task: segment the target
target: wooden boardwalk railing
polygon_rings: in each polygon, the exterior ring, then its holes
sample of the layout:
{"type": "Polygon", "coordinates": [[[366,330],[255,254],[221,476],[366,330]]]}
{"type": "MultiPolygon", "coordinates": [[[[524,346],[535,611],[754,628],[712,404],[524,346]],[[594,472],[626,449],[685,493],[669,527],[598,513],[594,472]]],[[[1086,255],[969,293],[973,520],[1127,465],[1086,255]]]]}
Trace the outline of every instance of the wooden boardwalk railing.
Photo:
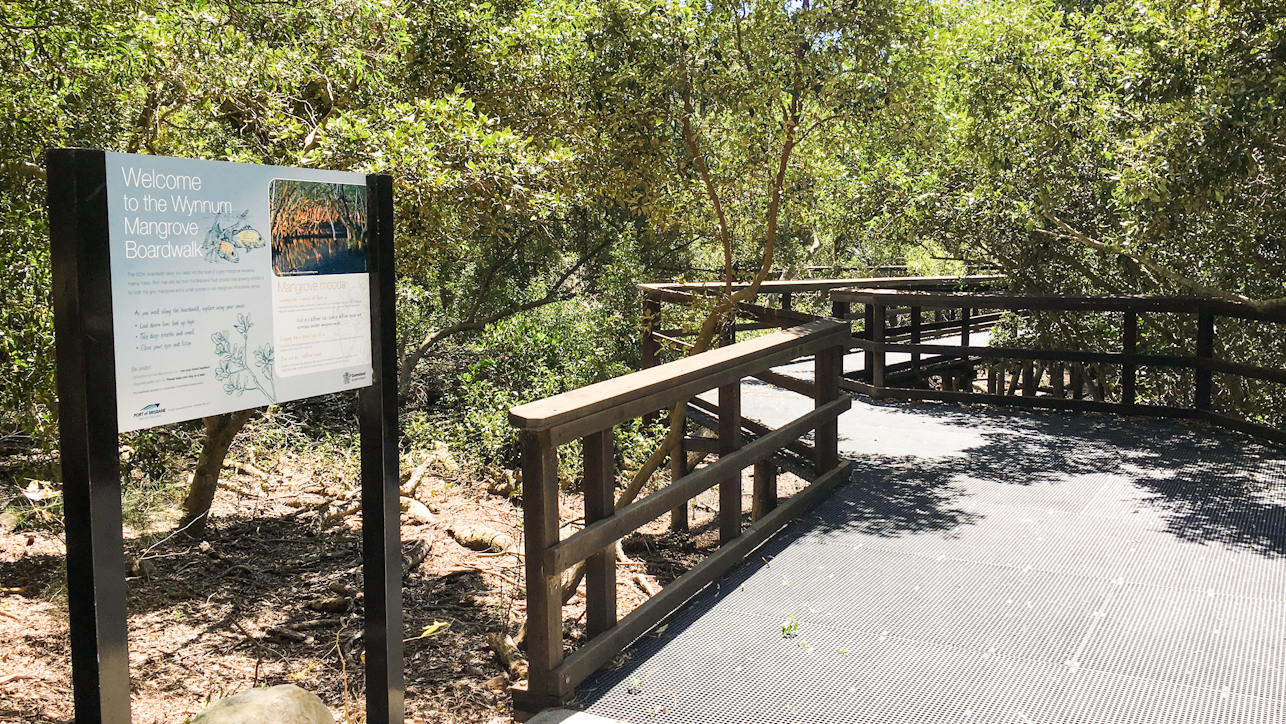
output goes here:
{"type": "MultiPolygon", "coordinates": [[[[736,319],[724,331],[719,342],[730,345],[736,332],[788,327],[828,318],[847,319],[840,310],[847,307],[827,301],[827,295],[833,290],[863,288],[932,291],[975,291],[989,288],[1001,278],[989,275],[968,276],[849,278],[765,281],[760,287],[758,296],[767,299],[739,304],[736,319]],[[806,296],[818,298],[823,304],[803,304],[817,311],[829,311],[828,316],[799,309],[800,302],[807,302],[806,296]]],[[[667,304],[682,307],[698,304],[703,298],[722,292],[729,287],[720,282],[690,282],[686,283],[651,283],[638,285],[642,299],[644,328],[641,349],[641,367],[646,368],[660,363],[662,350],[682,351],[692,346],[683,338],[695,336],[695,331],[679,328],[665,328],[662,314],[667,304]]],[[[941,332],[950,333],[959,328],[960,322],[941,312],[920,330],[925,336],[936,336],[941,332]]],[[[965,321],[975,329],[984,328],[995,322],[998,315],[965,321]]],[[[859,317],[854,335],[866,336],[870,321],[859,317]]],[[[777,378],[764,380],[797,391],[789,379],[777,378]]],[[[745,287],[746,283],[734,283],[730,289],[737,290],[745,287]]]]}
{"type": "Polygon", "coordinates": [[[566,702],[575,686],[748,554],[792,518],[800,515],[849,478],[849,462],[838,459],[837,416],[850,408],[850,398],[839,391],[843,355],[851,340],[848,323],[823,319],[510,409],[510,421],[521,434],[526,562],[528,685],[513,689],[515,710],[527,714],[566,702]],[[612,428],[622,423],[691,400],[693,396],[717,388],[718,461],[690,473],[684,470],[685,447],[672,454],[673,482],[644,498],[614,510],[616,476],[612,428]],[[720,548],[625,617],[617,621],[614,542],[671,511],[685,511],[689,499],[718,484],[720,548]],[[811,354],[815,361],[815,382],[807,387],[816,403],[812,411],[775,430],[752,426],[757,438],[744,444],[740,411],[740,380],[811,354]],[[585,527],[564,540],[559,539],[558,447],[579,438],[583,442],[585,527]],[[561,586],[562,572],[586,561],[586,643],[564,658],[561,586]],[[778,505],[773,457],[785,450],[813,453],[811,484],[778,505]],[[756,466],[752,524],[741,530],[741,471],[756,466]],[[800,438],[815,429],[813,447],[803,447],[800,438]]]}
{"type": "Polygon", "coordinates": [[[847,316],[851,304],[862,304],[870,332],[854,339],[854,346],[865,351],[867,361],[863,373],[840,384],[847,389],[885,399],[950,401],[1202,419],[1279,442],[1286,442],[1286,431],[1218,411],[1214,374],[1286,384],[1286,370],[1223,360],[1215,356],[1218,319],[1286,324],[1286,310],[1260,311],[1248,305],[1195,297],[1047,295],[854,289],[829,292],[839,317],[847,316]],[[1121,351],[973,346],[966,330],[959,345],[925,344],[912,331],[910,343],[893,341],[893,333],[907,330],[888,328],[889,309],[909,309],[911,331],[916,329],[923,310],[958,309],[957,319],[968,320],[1002,311],[1026,314],[1044,312],[1119,313],[1122,339],[1104,342],[1121,351]],[[1139,367],[1192,371],[1191,406],[1165,406],[1138,402],[1139,367]],[[1193,349],[1193,353],[1155,354],[1140,350],[1139,321],[1148,314],[1184,315],[1194,319],[1195,338],[1174,341],[1170,347],[1193,349]],[[890,353],[910,353],[911,386],[898,386],[885,357],[890,353]],[[1119,376],[1107,390],[1101,369],[1095,386],[1087,386],[1087,365],[1119,366],[1119,376]],[[919,360],[930,355],[958,361],[948,370],[922,368],[919,360]],[[973,379],[979,365],[987,370],[987,393],[974,391],[973,379]],[[1049,387],[1040,385],[1044,376],[1038,362],[1049,375],[1049,387]],[[1084,399],[1088,387],[1095,399],[1084,399]],[[935,374],[940,382],[930,384],[935,374]]]}

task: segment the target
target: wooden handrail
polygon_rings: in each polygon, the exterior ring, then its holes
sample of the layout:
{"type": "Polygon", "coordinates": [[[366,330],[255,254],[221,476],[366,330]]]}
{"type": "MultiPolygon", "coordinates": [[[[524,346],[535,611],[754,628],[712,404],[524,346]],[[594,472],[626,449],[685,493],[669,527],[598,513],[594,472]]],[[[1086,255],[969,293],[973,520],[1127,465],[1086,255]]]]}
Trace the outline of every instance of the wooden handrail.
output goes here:
{"type": "MultiPolygon", "coordinates": [[[[797,280],[765,280],[760,286],[760,294],[775,294],[791,292],[818,292],[860,285],[865,288],[899,288],[904,289],[927,288],[949,288],[993,283],[1002,280],[999,275],[971,275],[963,276],[880,277],[797,280]]],[[[722,282],[702,282],[668,283],[639,283],[638,288],[646,294],[658,290],[681,291],[718,291],[729,286],[722,282]]],[[[735,282],[730,287],[735,290],[747,287],[749,282],[735,282]]]]}
{"type": "Polygon", "coordinates": [[[861,288],[830,291],[829,296],[837,306],[864,305],[869,333],[853,340],[853,346],[864,351],[868,363],[859,377],[843,381],[844,388],[885,399],[950,401],[1205,419],[1217,425],[1250,432],[1278,442],[1286,442],[1286,431],[1249,421],[1228,422],[1234,418],[1214,411],[1214,372],[1286,385],[1286,370],[1221,360],[1215,356],[1216,318],[1221,317],[1286,324],[1286,309],[1264,310],[1245,304],[1194,296],[1063,295],[974,292],[941,292],[861,288]],[[966,335],[959,345],[923,343],[913,337],[911,343],[890,341],[885,312],[891,308],[911,308],[914,326],[919,324],[920,309],[960,309],[962,320],[969,320],[971,310],[1005,310],[1011,312],[1102,312],[1122,314],[1120,351],[982,346],[970,345],[966,335]],[[1153,354],[1138,350],[1139,317],[1158,313],[1196,316],[1195,354],[1153,354]],[[1137,403],[1137,375],[1140,367],[1192,370],[1193,396],[1190,408],[1137,403]],[[1120,368],[1120,400],[1083,400],[1084,377],[1080,365],[1109,364],[1120,368]],[[886,355],[890,353],[912,354],[911,373],[912,387],[894,386],[887,375],[886,355]],[[975,364],[988,366],[988,393],[975,392],[972,385],[975,364]],[[1036,361],[1051,367],[1051,393],[1041,397],[1036,361]],[[938,355],[937,359],[960,361],[930,370],[916,362],[923,355],[938,355]],[[1072,364],[1072,399],[1063,399],[1067,364],[1072,364]],[[933,376],[942,377],[941,389],[928,388],[933,376]],[[1006,377],[1013,373],[1012,386],[1006,386],[1006,377]],[[1021,395],[1016,387],[1021,376],[1021,395]],[[1011,369],[1016,360],[1020,370],[1011,369]]]}
{"type": "Polygon", "coordinates": [[[513,688],[515,709],[529,713],[565,702],[573,687],[666,615],[735,564],[763,540],[849,478],[849,465],[839,459],[837,417],[851,406],[850,398],[839,391],[843,355],[851,339],[848,322],[820,319],[510,409],[509,420],[520,432],[522,453],[529,676],[527,688],[513,688]],[[718,405],[714,407],[719,436],[711,441],[719,460],[697,471],[687,471],[684,445],[671,452],[672,483],[615,511],[612,503],[616,480],[612,429],[621,423],[688,400],[711,389],[718,389],[718,405]],[[720,549],[618,622],[616,612],[614,542],[670,511],[672,529],[686,530],[688,500],[714,486],[719,488],[720,549]],[[742,445],[740,405],[740,380],[755,376],[787,382],[771,368],[811,355],[816,369],[813,383],[790,379],[789,387],[814,398],[815,409],[772,431],[764,427],[752,442],[742,445]],[[585,528],[560,541],[558,447],[580,437],[584,456],[585,528]],[[589,641],[564,661],[561,612],[562,572],[585,562],[586,624],[589,641]],[[776,467],[786,449],[813,453],[812,483],[779,505],[776,489],[776,467]],[[742,529],[742,470],[755,467],[751,525],[742,529]],[[800,438],[814,430],[814,446],[801,448],[800,438]]]}
{"type": "Polygon", "coordinates": [[[849,333],[847,324],[831,320],[818,321],[783,330],[735,345],[720,348],[512,408],[509,412],[510,425],[526,431],[555,430],[554,439],[568,441],[593,431],[607,428],[683,401],[698,393],[741,379],[828,347],[847,344],[849,333]]]}
{"type": "Polygon", "coordinates": [[[1286,322],[1286,308],[1275,310],[1258,310],[1249,305],[1195,296],[1104,295],[1021,294],[984,292],[943,292],[884,289],[864,286],[859,288],[833,290],[829,295],[833,301],[887,306],[935,308],[963,308],[1021,311],[1099,311],[1194,314],[1206,308],[1219,315],[1261,321],[1286,322]]]}

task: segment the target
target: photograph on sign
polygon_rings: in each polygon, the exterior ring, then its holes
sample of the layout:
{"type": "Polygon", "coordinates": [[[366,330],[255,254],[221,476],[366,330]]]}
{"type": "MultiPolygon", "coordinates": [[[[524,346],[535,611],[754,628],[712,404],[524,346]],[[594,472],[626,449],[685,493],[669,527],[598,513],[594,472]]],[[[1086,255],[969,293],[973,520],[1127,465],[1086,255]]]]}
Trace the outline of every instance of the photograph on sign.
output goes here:
{"type": "Polygon", "coordinates": [[[365,176],[350,173],[124,154],[107,153],[107,169],[119,429],[127,431],[366,386],[371,382],[370,296],[366,254],[369,240],[365,176]]]}

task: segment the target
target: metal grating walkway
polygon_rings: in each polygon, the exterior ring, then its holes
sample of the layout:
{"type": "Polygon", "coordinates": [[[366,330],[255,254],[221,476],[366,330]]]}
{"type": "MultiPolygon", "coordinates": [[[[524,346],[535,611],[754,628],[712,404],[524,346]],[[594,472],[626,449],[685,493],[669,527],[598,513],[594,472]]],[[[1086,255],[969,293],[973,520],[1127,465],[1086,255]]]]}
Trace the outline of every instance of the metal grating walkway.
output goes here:
{"type": "MultiPolygon", "coordinates": [[[[1183,422],[858,402],[841,420],[842,451],[855,461],[855,479],[807,517],[787,527],[719,585],[709,588],[670,618],[664,631],[636,642],[622,668],[601,672],[578,689],[578,704],[593,714],[634,722],[710,724],[870,722],[1268,724],[1286,721],[1286,453],[1237,434],[1183,422]],[[795,636],[782,636],[790,616],[799,625],[795,636]]],[[[792,418],[812,402],[758,383],[744,384],[744,413],[773,424],[792,418]]]]}

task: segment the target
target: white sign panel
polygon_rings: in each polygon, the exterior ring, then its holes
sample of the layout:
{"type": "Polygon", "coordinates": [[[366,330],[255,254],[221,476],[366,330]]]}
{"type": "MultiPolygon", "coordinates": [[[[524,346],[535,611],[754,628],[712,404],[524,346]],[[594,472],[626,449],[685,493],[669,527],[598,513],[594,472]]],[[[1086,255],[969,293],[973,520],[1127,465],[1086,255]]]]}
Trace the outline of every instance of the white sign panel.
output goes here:
{"type": "Polygon", "coordinates": [[[119,430],[128,431],[371,385],[371,338],[367,254],[369,239],[365,177],[359,174],[112,153],[106,154],[119,430]]]}

